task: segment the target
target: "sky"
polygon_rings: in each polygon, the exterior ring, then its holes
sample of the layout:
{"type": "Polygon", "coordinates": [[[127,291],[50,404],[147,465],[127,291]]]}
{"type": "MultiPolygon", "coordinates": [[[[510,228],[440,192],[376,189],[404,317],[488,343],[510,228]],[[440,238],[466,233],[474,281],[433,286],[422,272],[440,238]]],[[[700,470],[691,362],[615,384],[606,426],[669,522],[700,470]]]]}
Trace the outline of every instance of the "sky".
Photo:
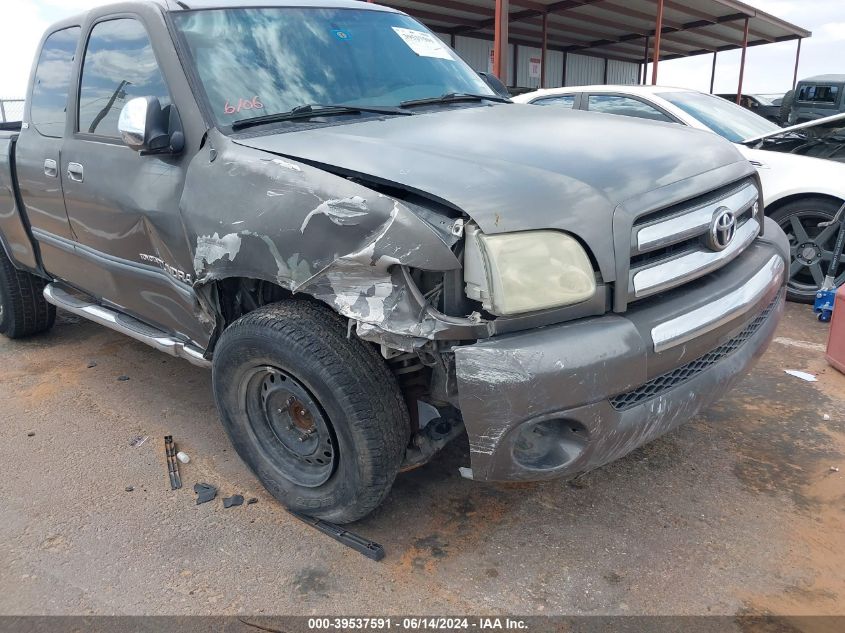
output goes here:
{"type": "MultiPolygon", "coordinates": [[[[106,4],[106,0],[2,0],[4,18],[0,22],[0,98],[24,97],[31,65],[40,37],[47,26],[55,21],[97,5],[106,4]]],[[[745,0],[751,5],[813,31],[813,37],[803,43],[798,78],[827,73],[845,73],[845,0],[745,0]]],[[[795,41],[749,48],[743,92],[749,93],[783,93],[791,87],[796,46],[795,41]]],[[[709,91],[712,55],[698,57],[661,63],[659,73],[660,84],[709,91]]],[[[736,92],[739,72],[740,51],[719,53],[716,80],[716,92],[736,92]]]]}

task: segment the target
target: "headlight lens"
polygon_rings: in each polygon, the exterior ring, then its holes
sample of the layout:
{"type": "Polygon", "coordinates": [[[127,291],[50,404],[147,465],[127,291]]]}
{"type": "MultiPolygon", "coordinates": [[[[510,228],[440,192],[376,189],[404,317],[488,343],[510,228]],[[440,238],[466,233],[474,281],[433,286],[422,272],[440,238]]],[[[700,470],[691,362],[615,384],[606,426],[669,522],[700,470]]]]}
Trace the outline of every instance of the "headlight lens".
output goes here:
{"type": "Polygon", "coordinates": [[[568,235],[557,231],[531,231],[506,234],[486,235],[476,230],[467,237],[476,240],[479,248],[486,278],[486,287],[480,296],[486,309],[496,315],[505,316],[579,303],[592,297],[596,290],[595,274],[587,253],[575,239],[568,235]]]}

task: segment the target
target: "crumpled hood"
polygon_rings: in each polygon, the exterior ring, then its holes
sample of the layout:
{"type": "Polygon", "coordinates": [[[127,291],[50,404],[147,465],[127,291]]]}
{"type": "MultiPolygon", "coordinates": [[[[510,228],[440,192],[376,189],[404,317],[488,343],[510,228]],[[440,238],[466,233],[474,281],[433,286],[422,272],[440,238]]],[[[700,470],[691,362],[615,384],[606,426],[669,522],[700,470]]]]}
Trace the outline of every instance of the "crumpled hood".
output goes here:
{"type": "Polygon", "coordinates": [[[590,234],[607,236],[607,246],[612,248],[612,216],[618,204],[658,188],[744,159],[732,145],[715,135],[681,126],[615,116],[517,104],[447,109],[410,116],[315,128],[279,134],[235,138],[236,143],[287,157],[328,166],[398,184],[463,210],[487,233],[555,228],[581,234],[588,225],[590,234]]]}

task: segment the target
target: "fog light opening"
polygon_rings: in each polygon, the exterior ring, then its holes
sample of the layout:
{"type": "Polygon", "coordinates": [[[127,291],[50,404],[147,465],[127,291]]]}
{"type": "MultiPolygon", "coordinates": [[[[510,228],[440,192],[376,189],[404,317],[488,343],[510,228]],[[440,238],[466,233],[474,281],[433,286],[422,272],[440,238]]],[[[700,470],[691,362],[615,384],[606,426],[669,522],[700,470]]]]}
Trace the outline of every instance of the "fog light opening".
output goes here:
{"type": "Polygon", "coordinates": [[[529,422],[522,425],[517,431],[513,446],[513,459],[522,467],[530,470],[549,471],[563,468],[571,464],[582,454],[588,443],[589,435],[585,427],[577,421],[565,419],[550,419],[537,422],[529,422]]]}

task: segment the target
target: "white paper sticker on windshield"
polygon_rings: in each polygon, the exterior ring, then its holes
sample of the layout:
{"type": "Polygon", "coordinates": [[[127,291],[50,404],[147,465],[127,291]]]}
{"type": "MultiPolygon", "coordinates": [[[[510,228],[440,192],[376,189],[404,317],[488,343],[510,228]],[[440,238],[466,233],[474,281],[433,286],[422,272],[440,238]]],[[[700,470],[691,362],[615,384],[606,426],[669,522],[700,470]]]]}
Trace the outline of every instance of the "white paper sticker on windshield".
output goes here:
{"type": "Polygon", "coordinates": [[[449,51],[441,41],[435,36],[429,33],[398,27],[392,27],[399,37],[419,56],[438,58],[452,60],[454,59],[449,51]]]}

